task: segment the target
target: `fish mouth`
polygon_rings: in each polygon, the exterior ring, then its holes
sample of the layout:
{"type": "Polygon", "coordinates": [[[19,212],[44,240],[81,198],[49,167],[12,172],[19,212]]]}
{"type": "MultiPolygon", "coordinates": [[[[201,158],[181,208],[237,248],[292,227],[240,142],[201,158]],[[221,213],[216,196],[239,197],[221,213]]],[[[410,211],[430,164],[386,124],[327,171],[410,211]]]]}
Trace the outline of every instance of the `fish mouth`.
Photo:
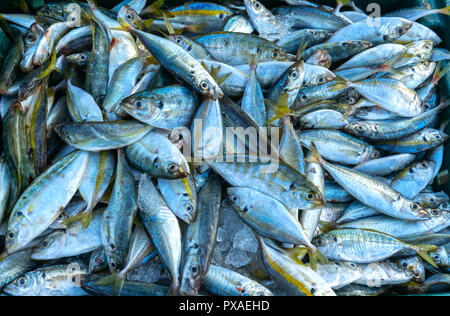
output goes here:
{"type": "Polygon", "coordinates": [[[417,217],[421,219],[431,219],[431,215],[430,214],[427,210],[423,209],[422,209],[417,212],[417,217]]]}

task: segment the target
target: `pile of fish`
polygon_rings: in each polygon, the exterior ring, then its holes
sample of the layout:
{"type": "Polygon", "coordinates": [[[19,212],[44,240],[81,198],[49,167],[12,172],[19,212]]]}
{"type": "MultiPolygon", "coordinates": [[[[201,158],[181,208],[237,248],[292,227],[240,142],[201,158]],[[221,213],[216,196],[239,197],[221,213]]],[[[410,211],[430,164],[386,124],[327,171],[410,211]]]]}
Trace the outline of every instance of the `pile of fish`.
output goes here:
{"type": "Polygon", "coordinates": [[[54,2],[34,11],[0,14],[0,26],[9,48],[0,58],[0,107],[2,134],[0,169],[0,219],[1,227],[0,284],[2,295],[206,295],[245,296],[300,295],[314,296],[449,293],[450,210],[449,195],[436,189],[445,182],[447,171],[443,170],[447,100],[439,97],[439,81],[446,73],[450,52],[438,47],[442,41],[436,33],[418,21],[431,14],[449,14],[450,9],[410,8],[375,17],[366,14],[351,1],[338,0],[336,9],[306,1],[287,0],[285,6],[269,9],[256,0],[232,1],[221,4],[193,2],[170,8],[161,1],[126,0],[109,10],[88,2],[54,2]]]}

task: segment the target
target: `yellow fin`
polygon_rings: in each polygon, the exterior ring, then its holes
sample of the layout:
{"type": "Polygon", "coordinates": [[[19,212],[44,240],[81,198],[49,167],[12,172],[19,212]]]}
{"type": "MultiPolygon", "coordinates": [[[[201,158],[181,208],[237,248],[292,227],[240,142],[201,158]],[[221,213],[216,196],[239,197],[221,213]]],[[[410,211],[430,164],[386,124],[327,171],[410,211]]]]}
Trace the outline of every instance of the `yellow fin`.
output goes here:
{"type": "Polygon", "coordinates": [[[164,4],[164,0],[157,0],[154,2],[149,6],[144,9],[143,9],[142,13],[147,13],[152,14],[156,16],[162,16],[163,14],[162,7],[164,4]]]}
{"type": "Polygon", "coordinates": [[[40,75],[37,79],[40,80],[45,78],[49,76],[56,68],[56,58],[57,60],[56,53],[56,49],[54,49],[52,54],[50,62],[48,66],[40,75]]]}

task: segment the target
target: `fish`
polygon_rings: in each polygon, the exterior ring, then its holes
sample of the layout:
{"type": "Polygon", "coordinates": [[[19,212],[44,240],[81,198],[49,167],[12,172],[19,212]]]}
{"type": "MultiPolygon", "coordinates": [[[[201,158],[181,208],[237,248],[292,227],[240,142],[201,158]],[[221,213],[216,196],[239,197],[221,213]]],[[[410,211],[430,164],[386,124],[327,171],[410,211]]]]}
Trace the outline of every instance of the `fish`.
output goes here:
{"type": "Polygon", "coordinates": [[[180,276],[181,282],[180,293],[183,295],[197,295],[207,275],[212,259],[213,252],[217,237],[221,197],[221,180],[219,176],[211,174],[205,186],[200,189],[198,196],[198,213],[194,221],[188,226],[185,236],[185,244],[183,252],[183,263],[180,276]]]}

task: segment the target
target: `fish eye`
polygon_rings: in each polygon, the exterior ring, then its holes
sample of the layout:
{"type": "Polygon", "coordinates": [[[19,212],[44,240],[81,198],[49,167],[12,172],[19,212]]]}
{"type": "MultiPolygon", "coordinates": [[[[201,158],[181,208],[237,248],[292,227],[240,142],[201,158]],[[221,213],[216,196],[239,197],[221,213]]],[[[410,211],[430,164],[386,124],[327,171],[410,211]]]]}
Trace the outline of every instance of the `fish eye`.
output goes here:
{"type": "Polygon", "coordinates": [[[115,268],[116,266],[115,262],[111,261],[113,262],[110,263],[112,268],[115,268]]]}
{"type": "Polygon", "coordinates": [[[181,42],[182,42],[180,38],[177,38],[176,41],[177,44],[181,44],[181,42]]]}
{"type": "Polygon", "coordinates": [[[236,202],[237,202],[237,197],[235,196],[231,196],[231,201],[236,202]]]}
{"type": "Polygon", "coordinates": [[[414,272],[414,278],[416,279],[420,279],[421,276],[420,273],[416,272],[414,272]]]}
{"type": "Polygon", "coordinates": [[[34,34],[28,33],[26,37],[28,40],[32,40],[34,36],[32,35],[34,34]]]}
{"type": "Polygon", "coordinates": [[[272,58],[276,59],[277,58],[279,57],[279,52],[277,51],[273,51],[272,54],[272,58]]]}
{"type": "Polygon", "coordinates": [[[364,127],[363,126],[359,124],[359,125],[356,126],[357,130],[361,132],[365,131],[364,130],[364,127]]]}
{"type": "Polygon", "coordinates": [[[199,271],[198,266],[196,265],[191,267],[191,272],[195,274],[199,271]]]}
{"type": "Polygon", "coordinates": [[[45,248],[50,244],[48,240],[45,239],[41,241],[40,246],[41,248],[45,248]]]}
{"type": "Polygon", "coordinates": [[[248,213],[248,209],[249,210],[247,206],[245,206],[242,210],[242,212],[246,213],[247,211],[248,213]]]}
{"type": "Polygon", "coordinates": [[[319,237],[316,241],[316,245],[321,246],[323,245],[323,240],[320,238],[319,237]]]}
{"type": "Polygon", "coordinates": [[[8,240],[10,240],[14,239],[15,235],[16,234],[12,231],[8,231],[7,236],[8,240]]]}
{"type": "Polygon", "coordinates": [[[177,165],[172,163],[171,165],[170,163],[167,169],[168,171],[172,173],[172,172],[176,171],[177,167],[177,165]]]}
{"type": "Polygon", "coordinates": [[[412,203],[411,205],[411,209],[416,210],[418,210],[420,207],[421,206],[417,203],[412,203]]]}
{"type": "Polygon", "coordinates": [[[204,81],[201,81],[200,85],[201,89],[205,90],[208,89],[209,85],[207,81],[206,80],[202,80],[204,81]]]}
{"type": "Polygon", "coordinates": [[[437,135],[439,134],[435,135],[435,139],[439,141],[440,140],[442,139],[441,135],[437,135]]]}
{"type": "Polygon", "coordinates": [[[190,205],[187,205],[185,209],[186,209],[187,212],[191,212],[193,209],[194,208],[190,205]]]}
{"type": "Polygon", "coordinates": [[[94,260],[97,265],[99,265],[103,263],[103,259],[100,257],[96,257],[95,260],[94,260]]]}
{"type": "Polygon", "coordinates": [[[323,83],[324,81],[324,79],[320,77],[318,80],[319,83],[323,83]]]}
{"type": "Polygon", "coordinates": [[[143,106],[143,105],[142,101],[136,101],[135,105],[137,109],[141,109],[143,106]]]}
{"type": "Polygon", "coordinates": [[[130,14],[128,14],[127,13],[126,18],[131,21],[133,18],[134,17],[130,14]]]}
{"type": "Polygon", "coordinates": [[[399,28],[398,30],[398,34],[403,34],[404,30],[403,28],[399,28]]]}
{"type": "Polygon", "coordinates": [[[310,201],[314,198],[314,193],[311,192],[307,194],[306,197],[307,200],[310,201]]]}
{"type": "Polygon", "coordinates": [[[259,2],[255,2],[254,6],[256,9],[260,9],[261,8],[261,4],[259,2]]]}
{"type": "Polygon", "coordinates": [[[23,287],[24,286],[27,284],[28,280],[28,278],[24,276],[24,277],[19,278],[17,282],[18,285],[23,287]]]}
{"type": "Polygon", "coordinates": [[[224,14],[222,13],[220,15],[219,13],[219,18],[221,21],[224,17],[224,14]]]}
{"type": "Polygon", "coordinates": [[[87,59],[86,55],[81,55],[80,58],[81,61],[85,61],[87,59]]]}
{"type": "Polygon", "coordinates": [[[437,216],[439,216],[441,214],[441,210],[437,209],[434,209],[431,211],[432,215],[437,216]]]}
{"type": "Polygon", "coordinates": [[[302,100],[307,100],[307,97],[304,93],[301,97],[302,100]]]}
{"type": "Polygon", "coordinates": [[[426,169],[428,166],[426,162],[421,162],[420,165],[423,169],[426,169]]]}
{"type": "Polygon", "coordinates": [[[295,71],[291,73],[291,77],[292,79],[296,79],[298,75],[299,74],[295,71]]]}
{"type": "Polygon", "coordinates": [[[49,10],[48,8],[44,10],[44,14],[47,15],[51,15],[51,13],[50,8],[49,10]]]}

